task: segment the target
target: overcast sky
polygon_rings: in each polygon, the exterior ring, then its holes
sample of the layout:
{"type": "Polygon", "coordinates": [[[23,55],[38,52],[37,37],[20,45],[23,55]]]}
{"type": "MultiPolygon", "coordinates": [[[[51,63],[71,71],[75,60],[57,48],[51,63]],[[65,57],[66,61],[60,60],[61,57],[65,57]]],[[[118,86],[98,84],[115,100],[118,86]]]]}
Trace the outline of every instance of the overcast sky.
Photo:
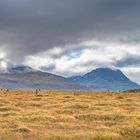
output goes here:
{"type": "Polygon", "coordinates": [[[20,65],[22,64],[30,66],[34,68],[61,75],[66,77],[76,75],[83,74],[98,67],[104,67],[119,68],[132,80],[140,83],[140,11],[140,0],[0,0],[0,65],[1,69],[6,69],[6,67],[13,65],[20,65]]]}

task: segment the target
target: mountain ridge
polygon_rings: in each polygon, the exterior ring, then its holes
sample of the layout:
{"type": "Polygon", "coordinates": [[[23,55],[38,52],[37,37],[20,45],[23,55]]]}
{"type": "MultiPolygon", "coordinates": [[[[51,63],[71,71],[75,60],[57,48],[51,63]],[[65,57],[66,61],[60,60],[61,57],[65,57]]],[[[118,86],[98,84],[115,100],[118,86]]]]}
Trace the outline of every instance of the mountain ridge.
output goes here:
{"type": "Polygon", "coordinates": [[[79,76],[75,76],[67,78],[57,75],[39,70],[34,69],[28,66],[26,66],[20,65],[22,66],[18,66],[12,67],[7,69],[7,72],[3,73],[0,73],[0,87],[8,88],[13,89],[33,89],[38,88],[47,89],[66,90],[88,90],[105,91],[109,91],[107,90],[114,91],[124,91],[133,89],[140,88],[140,87],[137,83],[133,82],[122,73],[119,69],[103,68],[98,68],[91,71],[83,75],[79,76]]]}
{"type": "Polygon", "coordinates": [[[35,70],[30,67],[24,66],[17,66],[15,67],[9,68],[7,72],[3,73],[0,74],[0,87],[14,89],[34,89],[39,88],[46,89],[63,90],[73,90],[77,88],[77,89],[81,89],[82,87],[74,82],[65,78],[64,77],[49,73],[40,71],[39,70],[35,70]]]}

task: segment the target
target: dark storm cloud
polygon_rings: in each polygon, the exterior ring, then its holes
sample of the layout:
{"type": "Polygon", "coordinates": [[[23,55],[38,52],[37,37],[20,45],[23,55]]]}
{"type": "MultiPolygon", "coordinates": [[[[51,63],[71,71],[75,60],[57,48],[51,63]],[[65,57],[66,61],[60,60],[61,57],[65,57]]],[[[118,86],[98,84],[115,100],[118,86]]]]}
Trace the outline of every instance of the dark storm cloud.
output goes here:
{"type": "MultiPolygon", "coordinates": [[[[1,0],[0,3],[0,47],[5,49],[8,52],[10,59],[22,61],[26,55],[32,54],[46,50],[55,46],[62,46],[68,44],[75,43],[84,39],[96,38],[107,39],[120,39],[119,36],[129,36],[129,34],[133,32],[134,38],[138,36],[139,32],[140,18],[139,19],[140,5],[140,1],[136,0],[88,0],[26,0],[1,0]]],[[[131,42],[131,35],[130,40],[131,42]]]]}
{"type": "Polygon", "coordinates": [[[132,67],[139,73],[140,69],[135,69],[135,67],[140,67],[139,63],[140,57],[139,53],[140,49],[140,20],[139,16],[140,10],[140,0],[0,0],[0,65],[5,68],[7,65],[18,64],[27,64],[36,68],[40,67],[41,69],[63,75],[69,75],[81,73],[85,73],[96,67],[107,66],[112,66],[124,68],[130,67],[124,70],[130,74],[134,75],[130,69],[132,67]]]}
{"type": "Polygon", "coordinates": [[[131,56],[129,56],[125,58],[120,61],[116,62],[119,63],[115,66],[122,67],[140,67],[140,56],[136,56],[135,54],[135,56],[133,55],[131,56]]]}

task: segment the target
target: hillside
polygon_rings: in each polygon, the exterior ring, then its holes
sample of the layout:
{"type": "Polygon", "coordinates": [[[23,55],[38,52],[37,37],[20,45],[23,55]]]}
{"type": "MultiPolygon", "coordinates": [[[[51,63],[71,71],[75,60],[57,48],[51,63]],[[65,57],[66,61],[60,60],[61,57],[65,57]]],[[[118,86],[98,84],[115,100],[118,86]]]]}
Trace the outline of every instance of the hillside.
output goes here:
{"type": "Polygon", "coordinates": [[[81,89],[82,87],[77,84],[76,83],[69,80],[63,77],[49,73],[40,71],[37,71],[29,67],[21,66],[20,67],[16,67],[9,69],[7,73],[1,73],[0,76],[0,86],[5,88],[16,89],[34,89],[38,88],[47,89],[66,90],[68,90],[81,89]]]}

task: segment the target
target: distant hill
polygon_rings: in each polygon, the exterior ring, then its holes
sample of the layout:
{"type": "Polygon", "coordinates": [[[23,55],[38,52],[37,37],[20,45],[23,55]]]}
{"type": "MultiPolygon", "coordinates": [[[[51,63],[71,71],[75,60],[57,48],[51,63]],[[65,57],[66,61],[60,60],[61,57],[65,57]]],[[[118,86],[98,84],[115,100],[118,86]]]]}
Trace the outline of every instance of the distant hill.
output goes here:
{"type": "Polygon", "coordinates": [[[33,89],[37,88],[48,89],[63,90],[67,90],[82,89],[82,86],[80,86],[74,82],[63,77],[49,73],[44,72],[35,70],[30,67],[24,66],[16,66],[18,67],[13,67],[8,69],[7,73],[1,73],[0,76],[0,87],[14,89],[33,89]]]}
{"type": "Polygon", "coordinates": [[[133,82],[129,79],[119,70],[115,70],[108,68],[99,68],[94,70],[82,76],[78,76],[67,78],[83,86],[85,86],[89,89],[91,90],[104,91],[110,90],[111,91],[121,91],[133,89],[140,88],[140,86],[136,83],[133,82]]]}

